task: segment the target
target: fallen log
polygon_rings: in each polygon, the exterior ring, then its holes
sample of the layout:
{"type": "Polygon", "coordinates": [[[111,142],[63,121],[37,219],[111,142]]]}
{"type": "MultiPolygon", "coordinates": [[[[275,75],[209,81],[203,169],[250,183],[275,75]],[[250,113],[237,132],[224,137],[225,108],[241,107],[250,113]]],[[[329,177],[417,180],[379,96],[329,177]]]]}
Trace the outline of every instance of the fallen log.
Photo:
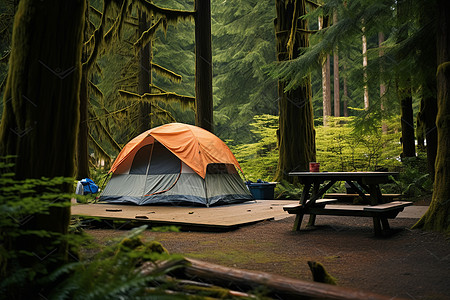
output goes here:
{"type": "Polygon", "coordinates": [[[187,263],[183,269],[184,276],[191,280],[202,281],[225,287],[249,292],[263,286],[268,289],[268,296],[283,299],[322,299],[345,300],[358,300],[362,299],[383,300],[393,299],[391,297],[385,296],[359,290],[347,288],[321,283],[298,280],[272,274],[262,272],[250,271],[227,267],[193,259],[186,258],[187,263]]]}

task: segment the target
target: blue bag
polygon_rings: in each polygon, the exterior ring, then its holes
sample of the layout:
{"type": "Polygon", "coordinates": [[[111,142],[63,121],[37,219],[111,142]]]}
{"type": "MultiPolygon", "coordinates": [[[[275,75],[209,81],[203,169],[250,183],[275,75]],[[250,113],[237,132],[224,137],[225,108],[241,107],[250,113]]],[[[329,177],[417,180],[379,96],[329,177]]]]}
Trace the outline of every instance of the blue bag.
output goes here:
{"type": "Polygon", "coordinates": [[[80,181],[83,186],[84,194],[84,195],[89,194],[93,194],[97,193],[99,188],[98,187],[92,180],[88,178],[85,178],[80,181]]]}

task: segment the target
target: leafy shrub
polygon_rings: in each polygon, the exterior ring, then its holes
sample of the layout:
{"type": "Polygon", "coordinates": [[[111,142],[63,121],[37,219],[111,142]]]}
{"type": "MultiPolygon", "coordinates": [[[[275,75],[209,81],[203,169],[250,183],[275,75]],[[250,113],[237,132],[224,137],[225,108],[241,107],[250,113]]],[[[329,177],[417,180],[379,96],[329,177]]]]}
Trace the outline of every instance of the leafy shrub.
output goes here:
{"type": "MultiPolygon", "coordinates": [[[[143,243],[138,235],[147,227],[137,228],[120,241],[112,244],[99,251],[99,245],[93,245],[91,240],[76,227],[71,234],[62,234],[49,230],[33,230],[27,223],[38,215],[47,215],[52,208],[68,206],[73,195],[61,193],[59,187],[64,184],[73,184],[73,178],[49,178],[17,180],[8,170],[14,166],[14,157],[7,157],[0,160],[0,299],[12,298],[17,299],[41,298],[46,299],[134,299],[138,298],[167,297],[166,288],[170,283],[165,280],[164,274],[172,270],[172,266],[164,269],[156,268],[143,274],[138,269],[146,262],[177,260],[179,257],[168,254],[160,243],[155,242],[143,243]],[[55,264],[53,264],[54,250],[60,244],[67,245],[67,262],[55,270],[55,264]],[[33,236],[48,238],[48,249],[33,249],[33,236]],[[95,256],[81,259],[79,255],[81,247],[98,249],[95,256]],[[14,245],[19,240],[29,239],[29,251],[17,250],[14,245]]],[[[180,295],[170,295],[170,299],[185,298],[180,295]]]]}
{"type": "MultiPolygon", "coordinates": [[[[320,164],[320,169],[326,171],[370,171],[379,170],[400,171],[409,169],[408,164],[402,164],[400,159],[401,147],[400,140],[401,134],[399,121],[395,119],[386,121],[388,131],[383,133],[380,128],[376,130],[366,130],[362,128],[356,128],[357,124],[355,117],[340,118],[330,118],[327,127],[316,126],[316,159],[320,164]]],[[[261,179],[268,181],[272,181],[277,167],[278,155],[276,132],[278,128],[278,117],[270,115],[261,115],[254,118],[254,123],[250,124],[252,133],[260,137],[258,142],[230,147],[241,165],[247,180],[255,181],[261,179]]],[[[286,183],[277,185],[276,193],[284,198],[295,197],[298,193],[298,188],[286,183]]],[[[391,192],[400,192],[399,184],[404,186],[413,182],[411,178],[402,175],[399,180],[405,180],[403,184],[399,182],[385,187],[391,192]]],[[[417,169],[416,178],[423,178],[425,169],[417,169]]],[[[335,191],[345,192],[344,184],[334,186],[335,191]]]]}

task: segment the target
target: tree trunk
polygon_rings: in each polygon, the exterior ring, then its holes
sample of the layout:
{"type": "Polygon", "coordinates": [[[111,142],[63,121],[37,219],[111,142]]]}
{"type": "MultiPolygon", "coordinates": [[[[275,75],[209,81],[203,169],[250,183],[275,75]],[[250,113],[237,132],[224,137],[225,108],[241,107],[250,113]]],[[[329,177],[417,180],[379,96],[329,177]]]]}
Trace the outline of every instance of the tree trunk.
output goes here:
{"type": "Polygon", "coordinates": [[[196,125],[209,131],[213,132],[214,125],[213,120],[213,107],[212,84],[212,60],[211,37],[211,7],[210,0],[195,0],[195,52],[196,56],[195,81],[196,105],[196,125]]]}
{"type": "MultiPolygon", "coordinates": [[[[402,157],[415,157],[415,148],[414,125],[414,119],[412,105],[411,82],[409,79],[405,81],[400,82],[400,75],[397,75],[397,92],[401,107],[401,118],[402,140],[402,157]]],[[[405,5],[407,0],[402,0],[397,2],[397,22],[400,29],[397,42],[401,42],[407,38],[408,34],[407,30],[404,25],[406,14],[406,9],[405,5]]]]}
{"type": "MultiPolygon", "coordinates": [[[[426,147],[428,171],[432,180],[434,181],[435,171],[435,164],[437,148],[437,141],[436,118],[437,112],[436,69],[437,65],[436,50],[436,36],[429,36],[429,40],[422,50],[421,48],[419,52],[420,71],[425,79],[421,87],[421,97],[420,110],[417,117],[417,130],[418,146],[424,147],[425,145],[424,140],[426,140],[426,147]],[[419,133],[421,136],[421,141],[419,141],[419,133]]],[[[435,1],[430,1],[421,11],[419,17],[419,22],[422,27],[427,26],[434,21],[436,8],[435,1]]]]}
{"type": "MultiPolygon", "coordinates": [[[[311,91],[310,80],[304,82],[301,86],[288,92],[284,91],[286,85],[282,82],[278,82],[279,112],[279,121],[278,140],[279,156],[277,169],[275,179],[277,181],[286,180],[292,182],[292,177],[287,176],[290,171],[304,171],[308,170],[309,162],[315,161],[316,157],[315,148],[315,133],[313,121],[313,115],[311,99],[311,91]]],[[[293,22],[295,2],[292,0],[286,1],[276,0],[276,9],[277,17],[275,20],[275,29],[277,41],[277,61],[285,61],[289,59],[287,45],[293,22]]],[[[309,40],[307,35],[299,33],[295,40],[293,58],[299,57],[298,48],[300,47],[304,48],[309,46],[309,40]]],[[[306,5],[304,0],[298,0],[297,4],[298,16],[302,16],[306,14],[306,5]]],[[[298,28],[306,30],[307,25],[305,20],[295,20],[298,28]]]]}
{"type": "MultiPolygon", "coordinates": [[[[80,180],[84,178],[88,178],[90,176],[89,167],[88,139],[88,133],[89,129],[88,124],[88,103],[89,99],[88,84],[88,75],[89,71],[85,68],[83,68],[82,72],[80,88],[80,107],[79,105],[80,114],[79,131],[77,137],[77,145],[76,166],[77,164],[76,173],[76,179],[80,180]]],[[[84,58],[88,59],[83,54],[83,61],[85,61],[84,58]]]]}
{"type": "MultiPolygon", "coordinates": [[[[151,41],[139,51],[138,91],[138,94],[142,95],[146,93],[150,93],[151,73],[151,46],[152,42],[151,41]]],[[[140,133],[144,132],[152,128],[151,119],[151,104],[143,101],[143,102],[139,104],[138,131],[140,133]]],[[[139,13],[139,36],[145,31],[149,28],[150,23],[147,19],[147,12],[140,10],[139,13]]]]}
{"type": "Polygon", "coordinates": [[[399,88],[399,93],[401,108],[401,118],[402,140],[402,157],[415,157],[415,148],[414,125],[414,119],[412,106],[412,102],[411,89],[403,89],[399,88]]]}
{"type": "MultiPolygon", "coordinates": [[[[384,60],[383,55],[384,57],[384,51],[382,47],[382,43],[383,43],[385,39],[384,34],[383,32],[379,32],[378,35],[379,56],[380,58],[380,107],[382,114],[383,117],[384,115],[384,103],[385,99],[384,95],[386,92],[386,86],[384,83],[383,76],[384,70],[383,66],[384,60]]],[[[388,129],[387,125],[383,119],[382,120],[382,133],[387,134],[388,130],[388,129]]]]}
{"type": "MultiPolygon", "coordinates": [[[[80,106],[79,104],[80,116],[79,129],[77,137],[76,169],[76,179],[79,180],[90,177],[89,166],[88,133],[89,133],[88,118],[89,91],[88,87],[89,79],[89,71],[87,67],[83,67],[80,88],[80,106]]],[[[82,62],[87,61],[89,57],[87,47],[84,47],[82,51],[82,62]]],[[[84,43],[88,40],[90,36],[89,34],[88,25],[84,29],[84,43]]],[[[89,9],[85,9],[85,22],[89,22],[89,9]]]]}
{"type": "MultiPolygon", "coordinates": [[[[343,99],[344,105],[343,109],[344,117],[348,117],[348,90],[347,75],[345,75],[343,79],[343,99]]],[[[346,63],[344,63],[344,73],[346,73],[347,67],[346,63]]]]}
{"type": "Polygon", "coordinates": [[[362,40],[362,48],[363,62],[363,66],[364,92],[364,109],[367,110],[369,109],[369,97],[368,84],[367,67],[368,63],[367,52],[367,39],[365,33],[364,35],[365,29],[365,27],[362,28],[363,33],[362,40]]]}
{"type": "Polygon", "coordinates": [[[415,226],[430,230],[440,231],[450,233],[450,138],[450,70],[448,63],[450,60],[450,21],[449,15],[450,9],[450,2],[446,0],[437,0],[437,10],[435,14],[437,25],[437,38],[436,42],[437,48],[437,105],[438,109],[436,126],[437,130],[438,141],[436,161],[435,165],[436,169],[433,194],[431,204],[428,210],[415,226]]]}
{"type": "MultiPolygon", "coordinates": [[[[328,117],[331,116],[331,93],[330,70],[330,56],[331,55],[327,54],[323,61],[322,66],[322,81],[323,103],[323,126],[327,126],[328,117]]],[[[322,28],[328,27],[328,17],[319,17],[319,30],[324,29],[322,28]]]]}
{"type": "MultiPolygon", "coordinates": [[[[340,117],[340,94],[339,73],[339,61],[338,48],[337,45],[333,51],[333,61],[334,83],[334,116],[336,117],[340,117]]],[[[333,14],[333,24],[335,24],[338,22],[337,11],[335,10],[333,14]]]]}
{"type": "MultiPolygon", "coordinates": [[[[17,155],[14,171],[17,179],[64,176],[73,178],[75,169],[75,156],[79,119],[79,95],[81,72],[81,54],[83,35],[85,0],[64,1],[54,0],[39,1],[21,0],[15,17],[8,75],[4,98],[9,100],[5,102],[0,129],[0,155],[17,155]]],[[[19,264],[30,266],[37,264],[47,266],[50,270],[67,260],[67,245],[54,239],[34,236],[21,236],[12,242],[12,249],[22,255],[22,251],[32,252],[35,256],[26,256],[19,264]]],[[[70,207],[54,207],[45,215],[36,215],[21,226],[26,229],[47,231],[62,234],[67,233],[70,216],[70,207]]],[[[62,192],[73,192],[72,184],[61,186],[62,192]]],[[[32,293],[32,287],[28,287],[19,293],[32,293]]]]}

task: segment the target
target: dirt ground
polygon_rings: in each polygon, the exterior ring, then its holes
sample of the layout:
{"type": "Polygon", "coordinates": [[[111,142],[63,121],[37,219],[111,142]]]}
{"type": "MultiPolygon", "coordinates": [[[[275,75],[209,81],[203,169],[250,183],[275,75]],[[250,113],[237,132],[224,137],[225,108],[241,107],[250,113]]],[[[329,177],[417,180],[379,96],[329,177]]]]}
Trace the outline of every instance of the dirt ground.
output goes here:
{"type": "MultiPolygon", "coordinates": [[[[315,228],[297,232],[292,231],[294,216],[275,221],[267,221],[244,227],[228,232],[158,232],[146,231],[143,236],[148,240],[159,240],[170,252],[230,267],[267,272],[302,280],[313,280],[306,261],[316,261],[322,263],[330,274],[337,279],[338,285],[383,294],[394,298],[419,299],[450,299],[450,238],[441,234],[410,229],[417,219],[397,219],[389,221],[395,233],[389,237],[377,238],[373,236],[373,226],[370,218],[318,216],[315,228]]],[[[98,241],[102,243],[126,233],[122,230],[98,229],[86,230],[98,241]]]]}

